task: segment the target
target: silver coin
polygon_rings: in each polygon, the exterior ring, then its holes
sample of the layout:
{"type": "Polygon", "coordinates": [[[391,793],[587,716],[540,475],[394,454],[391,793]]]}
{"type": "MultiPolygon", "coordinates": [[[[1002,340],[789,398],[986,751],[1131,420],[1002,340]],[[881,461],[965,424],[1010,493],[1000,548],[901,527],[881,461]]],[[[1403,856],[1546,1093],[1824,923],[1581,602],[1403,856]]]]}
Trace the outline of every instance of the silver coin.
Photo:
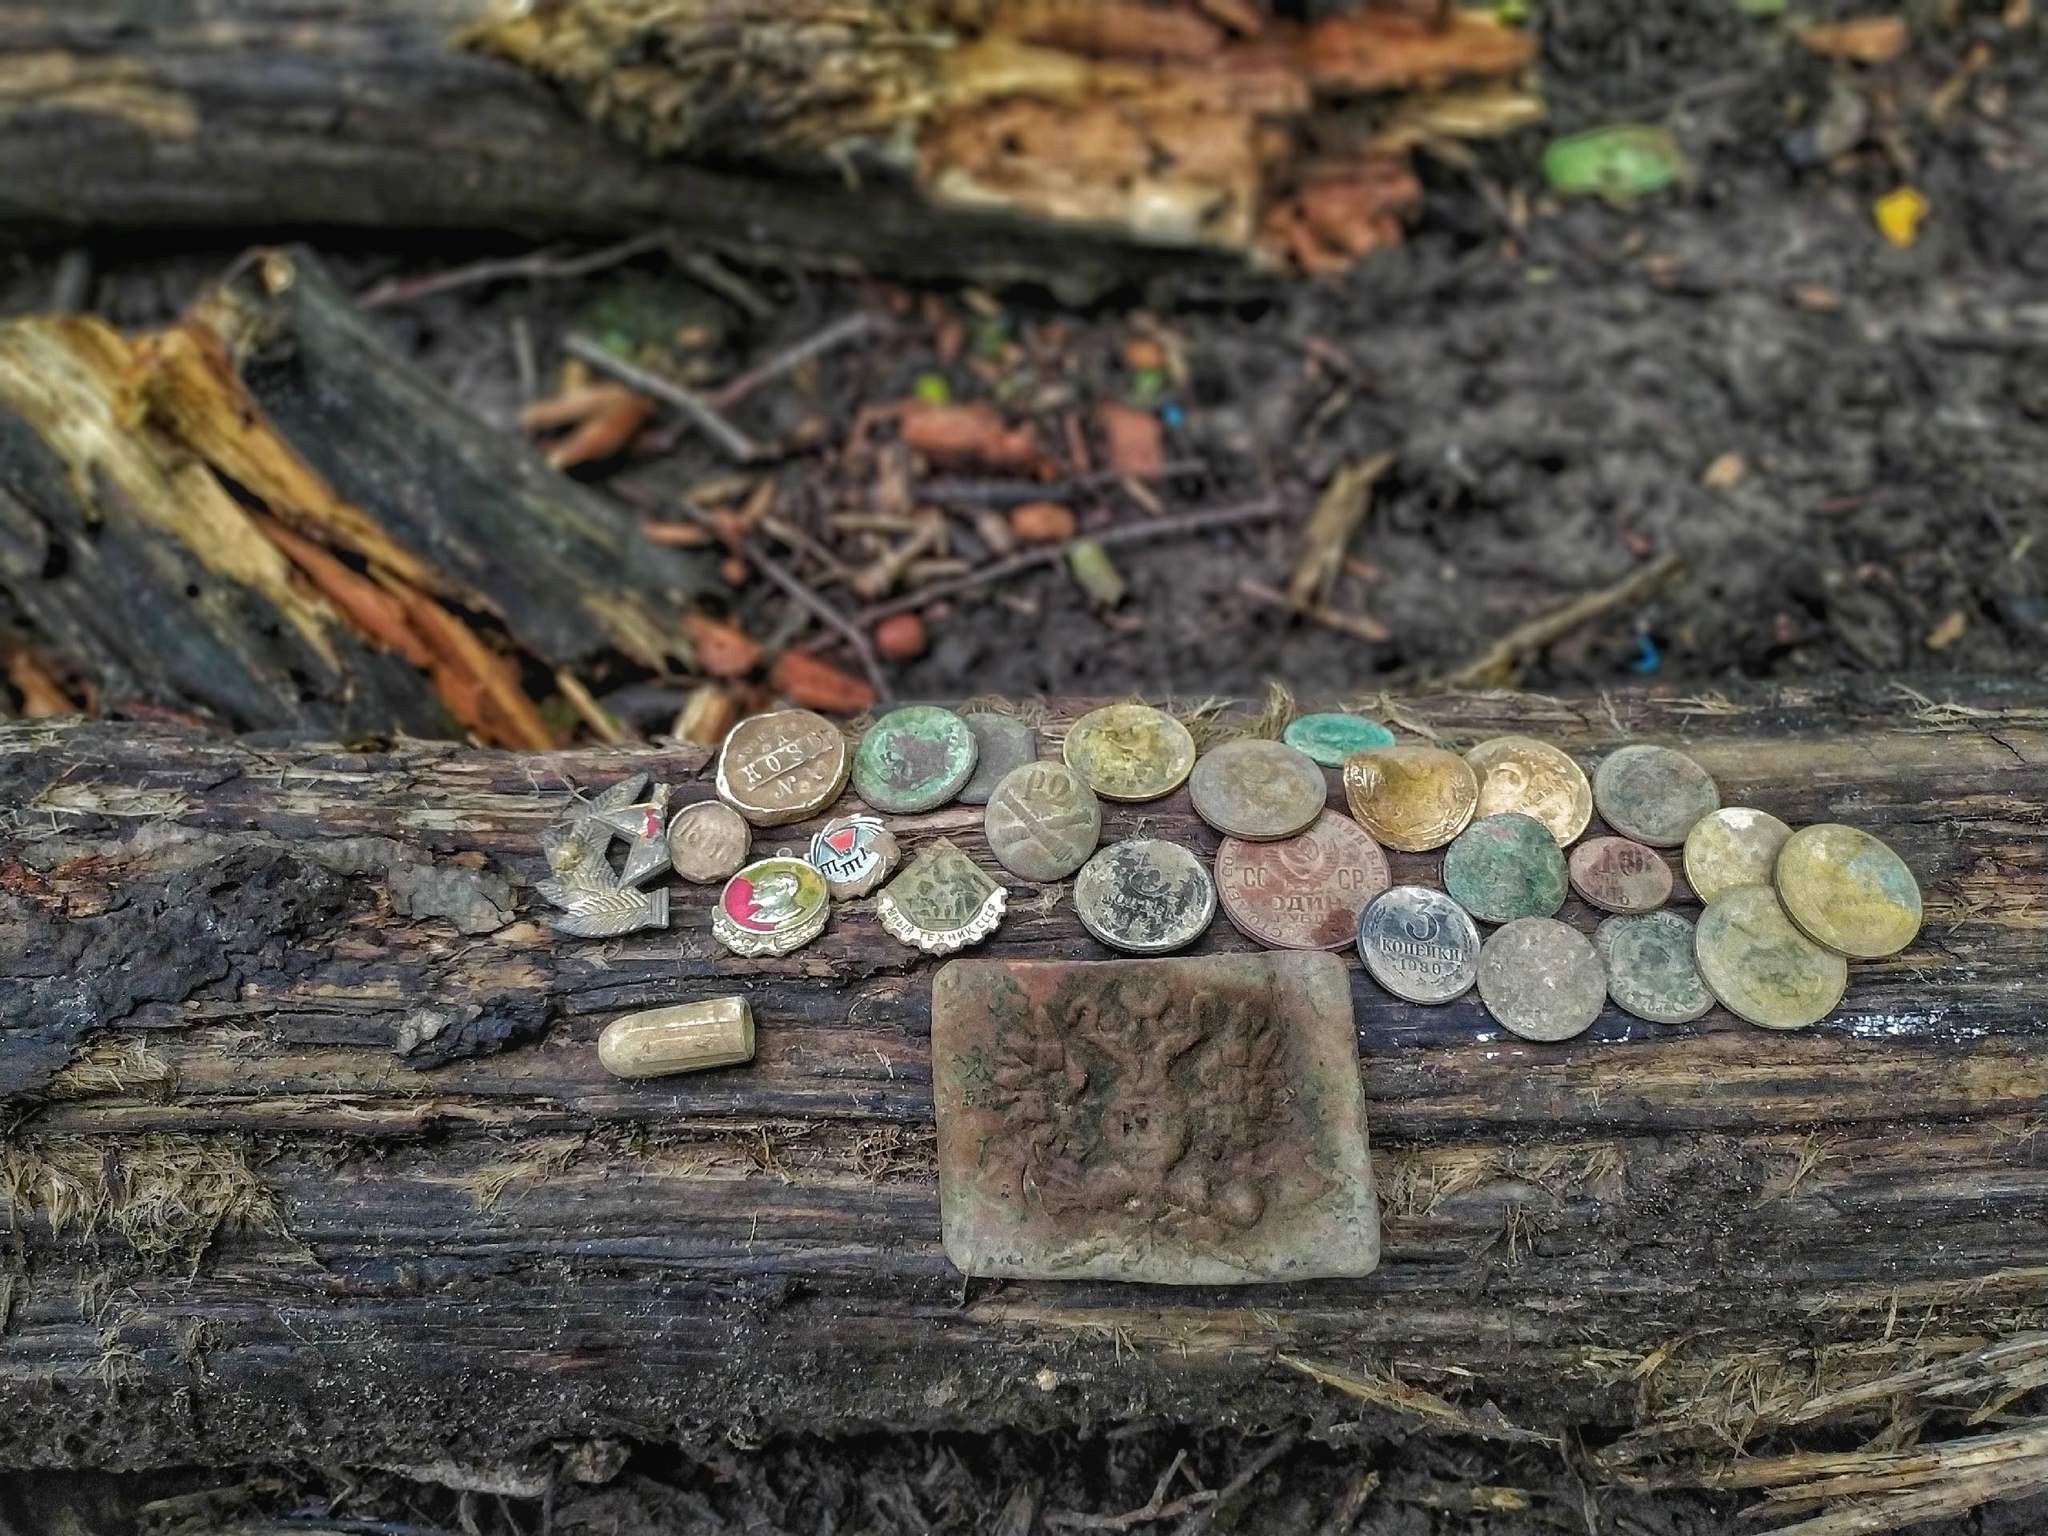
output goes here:
{"type": "Polygon", "coordinates": [[[1135,954],[1161,954],[1184,947],[1204,933],[1215,915],[1217,896],[1212,878],[1197,857],[1184,847],[1157,839],[1131,839],[1104,847],[1083,865],[1073,887],[1076,912],[1083,926],[1104,945],[1135,954]]]}
{"type": "Polygon", "coordinates": [[[1079,869],[1096,849],[1100,835],[1102,808],[1092,788],[1078,773],[1057,761],[1025,763],[1006,774],[988,803],[983,822],[991,853],[1003,867],[1023,878],[1040,882],[1062,879],[1079,869]]]}
{"type": "Polygon", "coordinates": [[[1480,953],[1477,988],[1489,1013],[1512,1033],[1533,1041],[1558,1042],[1583,1033],[1599,1016],[1607,997],[1606,972],[1591,942],[1571,926],[1549,917],[1526,917],[1504,925],[1491,936],[1480,953]]]}
{"type": "Polygon", "coordinates": [[[1386,991],[1403,1000],[1423,1004],[1444,1004],[1461,996],[1474,985],[1480,944],[1473,918],[1441,891],[1405,884],[1382,892],[1361,914],[1355,947],[1365,968],[1386,991]]]}
{"type": "Polygon", "coordinates": [[[1012,715],[989,712],[975,712],[960,716],[976,740],[977,749],[974,772],[954,798],[963,804],[986,805],[1005,776],[1019,766],[1036,761],[1038,757],[1038,733],[1032,726],[1012,715]]]}
{"type": "Polygon", "coordinates": [[[1618,1006],[1638,1018],[1657,1023],[1685,1023],[1709,1012],[1715,1001],[1699,972],[1695,957],[1695,930],[1692,921],[1674,911],[1658,911],[1645,914],[1610,917],[1600,924],[1592,939],[1606,971],[1609,996],[1618,1006]]]}

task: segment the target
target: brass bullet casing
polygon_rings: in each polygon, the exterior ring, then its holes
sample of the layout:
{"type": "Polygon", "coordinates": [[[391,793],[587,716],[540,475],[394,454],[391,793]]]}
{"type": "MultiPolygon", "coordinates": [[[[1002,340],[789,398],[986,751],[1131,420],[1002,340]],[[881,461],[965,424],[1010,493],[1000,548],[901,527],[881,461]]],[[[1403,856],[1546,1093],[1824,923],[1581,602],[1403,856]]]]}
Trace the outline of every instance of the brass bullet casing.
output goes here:
{"type": "Polygon", "coordinates": [[[605,1027],[598,1040],[599,1063],[608,1071],[623,1078],[649,1077],[711,1069],[750,1061],[754,1054],[754,1026],[749,1005],[745,998],[733,996],[643,1011],[622,1016],[605,1027]]]}

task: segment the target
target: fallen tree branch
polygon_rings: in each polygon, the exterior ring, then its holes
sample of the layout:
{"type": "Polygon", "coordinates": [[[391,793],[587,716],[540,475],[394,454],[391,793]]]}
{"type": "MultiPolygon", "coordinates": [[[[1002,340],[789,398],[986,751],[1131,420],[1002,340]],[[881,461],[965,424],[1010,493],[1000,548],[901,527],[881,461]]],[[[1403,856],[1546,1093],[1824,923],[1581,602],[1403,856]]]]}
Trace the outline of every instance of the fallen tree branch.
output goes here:
{"type": "Polygon", "coordinates": [[[1513,687],[1524,662],[1566,635],[1609,612],[1642,601],[1682,571],[1684,562],[1677,552],[1667,552],[1607,587],[1581,596],[1515,627],[1446,677],[1445,681],[1451,687],[1513,687]]]}

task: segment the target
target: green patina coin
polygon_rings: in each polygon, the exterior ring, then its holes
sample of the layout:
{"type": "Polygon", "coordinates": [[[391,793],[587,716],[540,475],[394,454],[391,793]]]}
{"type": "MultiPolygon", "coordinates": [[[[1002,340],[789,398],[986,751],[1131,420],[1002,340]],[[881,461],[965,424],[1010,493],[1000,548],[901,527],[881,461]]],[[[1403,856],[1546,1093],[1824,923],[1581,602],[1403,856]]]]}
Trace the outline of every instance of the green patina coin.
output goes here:
{"type": "Polygon", "coordinates": [[[1444,889],[1473,916],[1488,923],[1502,924],[1526,917],[1550,917],[1562,907],[1569,886],[1565,858],[1550,830],[1535,818],[1511,812],[1476,819],[1451,842],[1443,858],[1444,889]]]}
{"type": "Polygon", "coordinates": [[[1331,712],[1303,715],[1291,722],[1283,732],[1283,741],[1325,768],[1342,768],[1347,757],[1354,753],[1394,745],[1394,735],[1377,722],[1353,714],[1331,712]]]}
{"type": "Polygon", "coordinates": [[[1692,922],[1676,912],[1660,911],[1645,914],[1610,917],[1601,923],[1594,935],[1594,944],[1606,970],[1609,995],[1627,1013],[1651,1022],[1676,1024],[1698,1019],[1712,1008],[1715,1000],[1699,973],[1695,958],[1695,930],[1692,922]]]}
{"type": "Polygon", "coordinates": [[[907,706],[888,713],[864,734],[855,753],[851,777],[856,794],[872,808],[895,815],[928,811],[949,802],[969,780],[977,760],[976,738],[965,722],[951,711],[934,706],[907,706]]]}

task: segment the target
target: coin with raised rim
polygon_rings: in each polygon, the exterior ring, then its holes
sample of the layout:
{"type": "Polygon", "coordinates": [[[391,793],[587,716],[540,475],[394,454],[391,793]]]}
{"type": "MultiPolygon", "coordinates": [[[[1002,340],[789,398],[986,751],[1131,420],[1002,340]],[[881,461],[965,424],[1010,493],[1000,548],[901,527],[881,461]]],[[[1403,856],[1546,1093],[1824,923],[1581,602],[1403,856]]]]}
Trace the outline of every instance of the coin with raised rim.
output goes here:
{"type": "Polygon", "coordinates": [[[1826,1017],[1842,999],[1847,979],[1847,961],[1810,940],[1792,923],[1771,886],[1759,884],[1736,887],[1721,894],[1703,910],[1696,929],[1695,954],[1701,976],[1718,1001],[1743,1020],[1764,1028],[1787,1030],[1807,1027],[1826,1017]]]}
{"type": "Polygon", "coordinates": [[[1039,760],[1016,767],[999,784],[984,814],[984,828],[991,853],[1004,868],[1025,879],[1042,882],[1062,879],[1078,870],[1095,851],[1100,837],[1101,809],[1097,796],[1081,776],[1063,763],[1039,760]]]}
{"type": "Polygon", "coordinates": [[[1464,754],[1478,781],[1477,818],[1513,812],[1528,816],[1544,824],[1560,847],[1569,846],[1587,830],[1593,807],[1591,787],[1584,772],[1570,756],[1552,744],[1527,736],[1509,735],[1483,741],[1464,754]]]}
{"type": "Polygon", "coordinates": [[[1594,804],[1612,830],[1652,847],[1679,847],[1698,820],[1720,806],[1719,790],[1711,775],[1692,758],[1673,749],[1650,743],[1621,747],[1600,762],[1593,778],[1594,804]]]}
{"type": "Polygon", "coordinates": [[[1213,919],[1217,902],[1215,886],[1197,857],[1186,848],[1158,839],[1141,838],[1122,841],[1101,849],[1079,870],[1073,890],[1076,913],[1084,927],[1104,945],[1134,954],[1161,954],[1182,948],[1199,937],[1213,919]]]}
{"type": "Polygon", "coordinates": [[[1169,794],[1186,780],[1196,761],[1196,748],[1187,728],[1167,712],[1144,704],[1119,704],[1100,707],[1076,720],[1064,739],[1061,759],[1083,777],[1101,798],[1122,802],[1145,802],[1169,794]]]}
{"type": "Polygon", "coordinates": [[[811,837],[807,860],[824,874],[833,900],[853,900],[867,895],[891,875],[900,860],[900,847],[894,834],[874,815],[859,814],[831,819],[811,837]]]}
{"type": "Polygon", "coordinates": [[[1626,1012],[1650,1022],[1676,1024],[1698,1019],[1712,1008],[1715,1000],[1697,970],[1694,924],[1678,912],[1659,911],[1650,913],[1609,917],[1596,928],[1593,942],[1606,970],[1609,997],[1626,1012]]]}
{"type": "Polygon", "coordinates": [[[1314,823],[1328,805],[1328,786],[1323,770],[1301,752],[1278,741],[1247,739],[1223,743],[1201,756],[1187,781],[1191,803],[1202,820],[1226,835],[1250,841],[1268,841],[1295,836],[1314,823]]]}
{"type": "Polygon", "coordinates": [[[1838,824],[1816,824],[1792,833],[1778,853],[1775,869],[1776,889],[1787,913],[1802,932],[1826,948],[1849,958],[1870,959],[1891,955],[1907,947],[1917,935],[1923,918],[1922,894],[1910,869],[1888,844],[1859,828],[1838,824]]]}
{"type": "Polygon", "coordinates": [[[1345,816],[1327,809],[1301,835],[1276,841],[1255,841],[1225,837],[1214,860],[1219,902],[1227,918],[1243,934],[1266,947],[1288,949],[1338,949],[1354,942],[1363,909],[1390,884],[1391,875],[1384,852],[1362,828],[1345,816]]]}
{"type": "Polygon", "coordinates": [[[1548,1044],[1580,1035],[1596,1021],[1607,999],[1606,971],[1592,943],[1577,930],[1553,918],[1528,917],[1503,925],[1486,942],[1479,957],[1477,982],[1481,1000],[1493,1018],[1521,1038],[1548,1044]]]}
{"type": "Polygon", "coordinates": [[[727,734],[719,755],[715,781],[716,794],[758,828],[783,825],[817,815],[836,799],[847,783],[851,757],[844,736],[832,722],[810,710],[775,711],[741,721],[727,734]]]}
{"type": "Polygon", "coordinates": [[[1562,907],[1568,887],[1565,858],[1548,827],[1531,816],[1512,812],[1477,818],[1446,848],[1442,865],[1443,885],[1449,895],[1480,921],[1499,925],[1524,917],[1553,915],[1562,907]]]}
{"type": "Polygon", "coordinates": [[[1471,822],[1477,803],[1477,778],[1464,759],[1449,751],[1420,745],[1400,745],[1354,754],[1344,765],[1343,782],[1351,815],[1384,846],[1407,852],[1422,852],[1444,846],[1471,822]]]}
{"type": "Polygon", "coordinates": [[[927,953],[949,954],[985,939],[998,926],[1006,908],[1007,891],[948,839],[939,838],[923,847],[877,899],[876,910],[883,927],[890,935],[927,953]]]}
{"type": "Polygon", "coordinates": [[[1572,886],[1587,903],[1604,911],[1620,914],[1647,913],[1663,906],[1672,896],[1674,881],[1669,865],[1657,851],[1627,838],[1606,835],[1581,842],[1572,849],[1568,859],[1568,875],[1572,886]]]}
{"type": "Polygon", "coordinates": [[[830,914],[829,891],[823,874],[805,861],[784,854],[749,863],[726,882],[713,915],[713,934],[728,948],[743,956],[785,955],[809,942],[825,930],[830,914]]]}
{"type": "Polygon", "coordinates": [[[1791,835],[1791,828],[1773,815],[1749,807],[1723,807],[1700,818],[1688,834],[1683,845],[1683,866],[1688,885],[1702,904],[1737,885],[1771,882],[1779,850],[1791,835]]]}
{"type": "Polygon", "coordinates": [[[719,800],[703,800],[683,807],[672,814],[667,833],[668,854],[675,874],[692,883],[711,884],[730,878],[746,861],[752,833],[748,823],[736,810],[719,800]]]}
{"type": "Polygon", "coordinates": [[[852,759],[853,790],[869,807],[891,814],[914,814],[934,809],[950,801],[971,777],[977,760],[975,736],[956,713],[936,706],[913,705],[893,710],[874,723],[863,735],[852,759]]]}
{"type": "Polygon", "coordinates": [[[1361,914],[1355,943],[1365,969],[1387,992],[1405,1001],[1430,1005],[1447,1003],[1465,994],[1476,982],[1480,939],[1472,918],[1444,892],[1416,885],[1397,885],[1377,896],[1361,914]]]}
{"type": "Polygon", "coordinates": [[[1012,715],[983,710],[960,715],[976,740],[976,763],[972,775],[955,797],[961,804],[982,805],[989,803],[997,786],[1011,770],[1038,759],[1038,733],[1031,725],[1012,715]]]}
{"type": "Polygon", "coordinates": [[[1354,753],[1394,745],[1396,738],[1385,726],[1361,716],[1338,711],[1300,715],[1284,728],[1282,740],[1325,768],[1341,768],[1348,757],[1354,753]]]}

